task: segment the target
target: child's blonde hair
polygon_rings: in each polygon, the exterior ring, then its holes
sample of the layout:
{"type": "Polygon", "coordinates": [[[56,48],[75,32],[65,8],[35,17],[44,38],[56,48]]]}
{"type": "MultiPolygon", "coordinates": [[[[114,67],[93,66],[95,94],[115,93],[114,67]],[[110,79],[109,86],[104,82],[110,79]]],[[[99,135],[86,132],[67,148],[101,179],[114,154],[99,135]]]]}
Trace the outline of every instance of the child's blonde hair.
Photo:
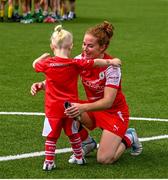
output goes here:
{"type": "Polygon", "coordinates": [[[70,48],[72,46],[73,42],[73,37],[71,33],[64,29],[63,29],[62,25],[57,25],[55,28],[53,33],[51,37],[51,43],[54,47],[61,48],[70,48]]]}

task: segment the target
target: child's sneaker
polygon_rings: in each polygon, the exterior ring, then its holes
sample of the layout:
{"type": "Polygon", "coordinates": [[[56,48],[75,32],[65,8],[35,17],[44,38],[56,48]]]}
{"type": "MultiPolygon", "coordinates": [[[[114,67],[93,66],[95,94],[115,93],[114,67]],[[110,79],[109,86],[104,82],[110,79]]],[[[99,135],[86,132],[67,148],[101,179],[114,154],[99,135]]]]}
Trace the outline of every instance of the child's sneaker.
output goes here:
{"type": "Polygon", "coordinates": [[[76,16],[74,12],[70,11],[68,15],[68,20],[72,20],[72,19],[76,18],[76,16]]]}
{"type": "Polygon", "coordinates": [[[82,148],[83,156],[85,156],[96,149],[97,148],[97,144],[95,140],[91,137],[89,139],[82,142],[82,148]]]}
{"type": "Polygon", "coordinates": [[[68,21],[68,17],[67,14],[64,14],[62,17],[62,19],[66,21],[67,19],[68,21]]]}
{"type": "Polygon", "coordinates": [[[56,166],[54,162],[50,162],[44,161],[43,168],[44,171],[50,171],[56,168],[56,166]]]}
{"type": "Polygon", "coordinates": [[[129,128],[127,131],[127,133],[132,135],[133,143],[132,144],[132,148],[131,155],[136,156],[140,154],[141,154],[142,150],[143,150],[142,143],[140,142],[135,129],[133,128],[129,128]]]}
{"type": "Polygon", "coordinates": [[[74,154],[73,154],[68,161],[70,164],[75,164],[82,165],[86,164],[86,160],[84,158],[78,159],[76,158],[74,154]]]}

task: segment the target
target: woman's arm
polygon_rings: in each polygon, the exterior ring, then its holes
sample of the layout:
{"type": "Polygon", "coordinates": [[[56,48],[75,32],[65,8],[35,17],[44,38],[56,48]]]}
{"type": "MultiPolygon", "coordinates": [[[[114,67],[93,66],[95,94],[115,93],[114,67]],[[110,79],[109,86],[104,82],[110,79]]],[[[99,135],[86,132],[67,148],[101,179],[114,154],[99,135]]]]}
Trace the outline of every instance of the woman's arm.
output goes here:
{"type": "Polygon", "coordinates": [[[33,65],[32,63],[33,68],[35,68],[35,65],[37,62],[50,56],[50,54],[49,53],[45,53],[33,61],[33,65]]]}
{"type": "Polygon", "coordinates": [[[109,65],[117,66],[121,66],[121,64],[122,64],[120,59],[116,58],[112,59],[94,59],[94,66],[111,66],[109,65]]]}
{"type": "Polygon", "coordinates": [[[117,89],[108,87],[105,87],[104,92],[104,97],[101,99],[92,103],[81,104],[81,109],[83,112],[90,111],[98,111],[107,109],[111,107],[115,99],[117,93],[117,89]]]}
{"type": "Polygon", "coordinates": [[[107,109],[111,107],[116,97],[117,93],[117,89],[108,87],[105,87],[104,92],[104,97],[101,99],[92,103],[78,104],[80,103],[72,103],[72,106],[69,108],[65,110],[65,114],[72,118],[73,118],[80,115],[81,113],[91,111],[98,111],[107,109]]]}

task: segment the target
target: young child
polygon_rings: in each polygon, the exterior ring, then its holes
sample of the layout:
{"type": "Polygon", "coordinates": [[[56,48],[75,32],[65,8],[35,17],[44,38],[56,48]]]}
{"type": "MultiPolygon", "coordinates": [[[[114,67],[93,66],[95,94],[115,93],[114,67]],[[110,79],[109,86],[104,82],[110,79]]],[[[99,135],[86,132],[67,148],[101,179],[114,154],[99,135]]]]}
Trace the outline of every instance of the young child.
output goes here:
{"type": "Polygon", "coordinates": [[[71,33],[63,29],[61,25],[57,25],[51,37],[51,42],[50,46],[55,56],[51,57],[49,53],[45,53],[33,62],[33,68],[35,68],[36,72],[42,72],[46,75],[45,98],[45,116],[46,114],[43,131],[43,136],[47,137],[46,138],[45,147],[45,160],[43,166],[43,170],[50,171],[56,167],[54,160],[56,147],[56,143],[60,135],[62,128],[64,129],[65,133],[69,138],[75,158],[73,162],[69,161],[69,163],[81,164],[85,164],[85,160],[82,154],[82,151],[80,135],[78,133],[78,122],[73,119],[67,117],[64,113],[64,103],[68,101],[71,102],[78,102],[78,94],[77,85],[78,77],[80,70],[91,68],[94,66],[99,66],[120,65],[120,59],[109,59],[105,60],[101,59],[89,60],[85,60],[69,59],[70,55],[73,44],[73,38],[71,33]]]}

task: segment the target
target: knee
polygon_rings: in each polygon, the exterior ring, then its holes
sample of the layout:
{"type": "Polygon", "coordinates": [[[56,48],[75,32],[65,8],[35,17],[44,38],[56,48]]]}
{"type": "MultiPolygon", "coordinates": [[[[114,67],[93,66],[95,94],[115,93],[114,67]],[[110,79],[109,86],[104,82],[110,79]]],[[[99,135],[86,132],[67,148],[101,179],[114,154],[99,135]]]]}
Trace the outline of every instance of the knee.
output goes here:
{"type": "Polygon", "coordinates": [[[101,154],[103,155],[98,155],[97,158],[97,162],[101,164],[112,164],[115,160],[115,158],[110,156],[105,155],[101,154]]]}

